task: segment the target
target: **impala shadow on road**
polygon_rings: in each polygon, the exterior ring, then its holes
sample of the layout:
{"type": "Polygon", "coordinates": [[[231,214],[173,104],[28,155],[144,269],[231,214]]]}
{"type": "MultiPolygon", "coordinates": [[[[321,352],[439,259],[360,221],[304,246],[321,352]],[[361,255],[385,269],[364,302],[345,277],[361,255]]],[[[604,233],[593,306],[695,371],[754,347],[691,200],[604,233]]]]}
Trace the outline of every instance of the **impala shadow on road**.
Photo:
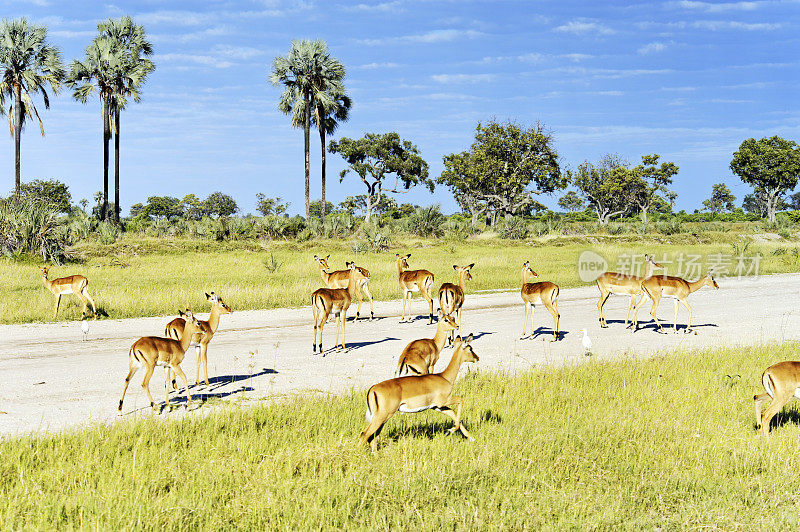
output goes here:
{"type": "MultiPolygon", "coordinates": [[[[364,342],[348,342],[346,352],[364,347],[378,344],[389,341],[397,341],[401,339],[397,338],[391,337],[386,337],[380,340],[364,342]]],[[[336,353],[334,348],[326,350],[325,354],[336,353]]]]}
{"type": "MultiPolygon", "coordinates": [[[[264,368],[257,373],[247,374],[224,375],[213,377],[209,379],[210,387],[210,391],[212,391],[223,386],[252,378],[256,378],[268,374],[277,374],[278,372],[271,368],[264,368]]],[[[190,386],[190,388],[198,388],[197,384],[190,386]]]]}
{"type": "MultiPolygon", "coordinates": [[[[553,336],[553,329],[543,326],[537,329],[532,333],[528,336],[523,338],[532,340],[536,339],[540,336],[544,335],[553,336]]],[[[558,341],[562,340],[569,335],[569,332],[564,330],[560,330],[558,334],[558,341]]]]}
{"type": "MultiPolygon", "coordinates": [[[[646,322],[639,322],[639,330],[650,330],[658,332],[658,328],[654,321],[646,322]]],[[[712,327],[716,328],[720,326],[713,323],[706,323],[704,324],[693,324],[691,329],[712,327]]],[[[668,324],[663,320],[661,320],[664,331],[675,331],[673,323],[668,324]]],[[[677,327],[679,331],[685,331],[687,327],[685,323],[679,323],[677,327]]]]}

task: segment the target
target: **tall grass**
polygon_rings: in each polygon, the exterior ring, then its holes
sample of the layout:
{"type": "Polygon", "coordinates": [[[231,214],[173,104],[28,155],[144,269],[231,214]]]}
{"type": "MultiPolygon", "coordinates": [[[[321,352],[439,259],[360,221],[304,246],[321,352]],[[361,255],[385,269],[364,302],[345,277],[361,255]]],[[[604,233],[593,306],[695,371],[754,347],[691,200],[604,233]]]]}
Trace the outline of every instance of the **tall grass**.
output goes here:
{"type": "Polygon", "coordinates": [[[453,422],[438,413],[396,415],[384,429],[377,457],[355,443],[364,425],[364,390],[341,397],[310,396],[249,408],[229,406],[200,417],[173,421],[147,413],[141,420],[48,436],[0,441],[0,522],[15,528],[258,529],[562,529],[794,529],[798,527],[796,472],[800,466],[800,415],[792,405],[778,418],[768,443],[755,431],[751,396],[759,391],[760,374],[770,363],[795,356],[798,344],[682,353],[642,361],[596,362],[519,374],[470,372],[457,383],[455,392],[464,398],[463,420],[477,442],[443,434],[453,422]]]}

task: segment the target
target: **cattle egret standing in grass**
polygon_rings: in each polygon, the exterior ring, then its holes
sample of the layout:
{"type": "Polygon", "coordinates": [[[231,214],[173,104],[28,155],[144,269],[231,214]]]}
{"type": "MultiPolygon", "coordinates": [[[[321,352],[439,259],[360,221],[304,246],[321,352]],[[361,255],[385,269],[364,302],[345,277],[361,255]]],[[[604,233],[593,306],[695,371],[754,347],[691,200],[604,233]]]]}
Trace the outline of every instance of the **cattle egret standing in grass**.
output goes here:
{"type": "Polygon", "coordinates": [[[592,350],[592,342],[585,329],[581,329],[580,332],[584,333],[583,334],[582,344],[584,348],[586,357],[592,355],[591,348],[592,350]]]}
{"type": "Polygon", "coordinates": [[[89,324],[88,320],[84,318],[81,323],[81,329],[83,333],[83,340],[86,341],[89,330],[89,324]]]}

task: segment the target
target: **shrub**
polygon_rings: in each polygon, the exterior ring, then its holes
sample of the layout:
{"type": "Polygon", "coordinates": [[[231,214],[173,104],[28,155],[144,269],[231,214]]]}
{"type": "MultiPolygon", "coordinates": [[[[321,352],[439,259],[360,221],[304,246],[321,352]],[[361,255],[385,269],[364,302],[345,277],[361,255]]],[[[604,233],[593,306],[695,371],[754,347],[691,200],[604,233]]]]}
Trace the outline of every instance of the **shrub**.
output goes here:
{"type": "MultiPolygon", "coordinates": [[[[499,234],[502,238],[513,239],[523,239],[527,237],[530,232],[527,222],[522,217],[512,217],[512,218],[502,221],[499,227],[499,234]]],[[[537,224],[542,224],[546,229],[547,225],[542,222],[537,222],[537,224]]]]}
{"type": "Polygon", "coordinates": [[[407,226],[409,231],[413,234],[424,237],[439,237],[444,233],[443,226],[445,221],[445,217],[441,212],[439,204],[435,204],[427,207],[417,207],[413,213],[407,218],[407,226]]]}
{"type": "Polygon", "coordinates": [[[18,199],[13,197],[0,201],[0,250],[5,256],[18,257],[25,254],[31,257],[40,256],[43,260],[57,263],[61,262],[67,258],[68,230],[59,218],[55,209],[47,203],[23,198],[18,199]]]}

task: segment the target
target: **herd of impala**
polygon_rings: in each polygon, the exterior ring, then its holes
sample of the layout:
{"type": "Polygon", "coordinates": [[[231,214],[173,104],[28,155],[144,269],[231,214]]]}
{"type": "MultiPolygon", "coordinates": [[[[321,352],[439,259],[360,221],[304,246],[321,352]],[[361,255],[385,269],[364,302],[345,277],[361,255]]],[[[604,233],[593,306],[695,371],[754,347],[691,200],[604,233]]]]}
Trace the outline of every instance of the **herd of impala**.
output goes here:
{"type": "MultiPolygon", "coordinates": [[[[367,391],[367,426],[360,436],[361,444],[369,444],[374,453],[377,448],[376,438],[387,420],[396,412],[417,412],[434,408],[453,419],[454,425],[447,433],[459,431],[467,438],[473,439],[461,422],[462,399],[452,395],[452,388],[461,365],[466,362],[478,362],[478,357],[471,346],[472,336],[461,337],[462,313],[467,281],[472,279],[471,270],[474,264],[464,266],[453,265],[458,283],[443,283],[438,291],[438,323],[434,337],[415,340],[408,344],[400,354],[394,378],[376,384],[367,391]],[[454,348],[450,362],[442,372],[432,373],[440,355],[446,344],[454,348]]],[[[129,382],[139,368],[146,368],[142,385],[154,409],[155,403],[149,389],[149,382],[156,366],[165,367],[166,406],[169,407],[170,386],[177,388],[175,375],[183,381],[188,405],[192,400],[187,378],[180,365],[190,347],[195,345],[197,357],[196,384],[200,384],[200,367],[202,363],[205,384],[209,385],[207,366],[207,348],[219,325],[220,316],[233,310],[214,292],[205,295],[212,306],[208,321],[200,320],[187,309],[166,325],[164,337],[141,337],[129,349],[129,368],[119,405],[120,412],[129,382]]],[[[692,309],[687,300],[688,296],[704,286],[719,288],[711,273],[693,282],[667,275],[653,275],[654,270],[664,268],[649,255],[645,255],[646,273],[644,277],[607,271],[596,279],[600,294],[597,304],[601,328],[607,327],[604,306],[611,294],[628,296],[630,300],[625,322],[626,328],[638,329],[638,310],[648,298],[652,301],[651,314],[659,332],[665,332],[655,313],[662,297],[673,297],[675,314],[674,329],[677,333],[677,309],[681,303],[689,313],[685,332],[691,332],[692,309]]],[[[347,313],[354,297],[359,299],[355,319],[359,320],[364,294],[370,301],[370,319],[374,318],[373,298],[369,288],[370,272],[350,261],[345,270],[331,271],[328,258],[314,255],[324,287],[311,293],[314,328],[313,352],[323,354],[322,339],[323,327],[332,314],[337,326],[335,349],[346,349],[345,329],[347,313]]],[[[792,397],[800,397],[800,362],[787,361],[772,365],[763,374],[762,381],[766,393],[754,397],[757,427],[768,435],[770,421],[792,397]],[[762,415],[761,406],[769,398],[773,399],[770,406],[762,415]]],[[[553,341],[560,339],[558,306],[559,286],[551,282],[529,282],[539,276],[527,261],[523,264],[521,296],[525,307],[522,337],[526,337],[528,320],[534,335],[533,310],[538,303],[544,306],[554,318],[553,341]]],[[[411,270],[408,261],[410,254],[396,254],[398,282],[402,292],[401,323],[411,319],[410,298],[414,292],[419,292],[428,304],[429,324],[433,324],[434,308],[432,295],[434,276],[428,269],[411,270]]],[[[48,280],[48,268],[42,268],[43,285],[56,297],[54,318],[57,314],[62,295],[75,294],[83,303],[82,317],[86,315],[89,302],[96,317],[95,304],[88,291],[88,280],[80,274],[48,280]]]]}

